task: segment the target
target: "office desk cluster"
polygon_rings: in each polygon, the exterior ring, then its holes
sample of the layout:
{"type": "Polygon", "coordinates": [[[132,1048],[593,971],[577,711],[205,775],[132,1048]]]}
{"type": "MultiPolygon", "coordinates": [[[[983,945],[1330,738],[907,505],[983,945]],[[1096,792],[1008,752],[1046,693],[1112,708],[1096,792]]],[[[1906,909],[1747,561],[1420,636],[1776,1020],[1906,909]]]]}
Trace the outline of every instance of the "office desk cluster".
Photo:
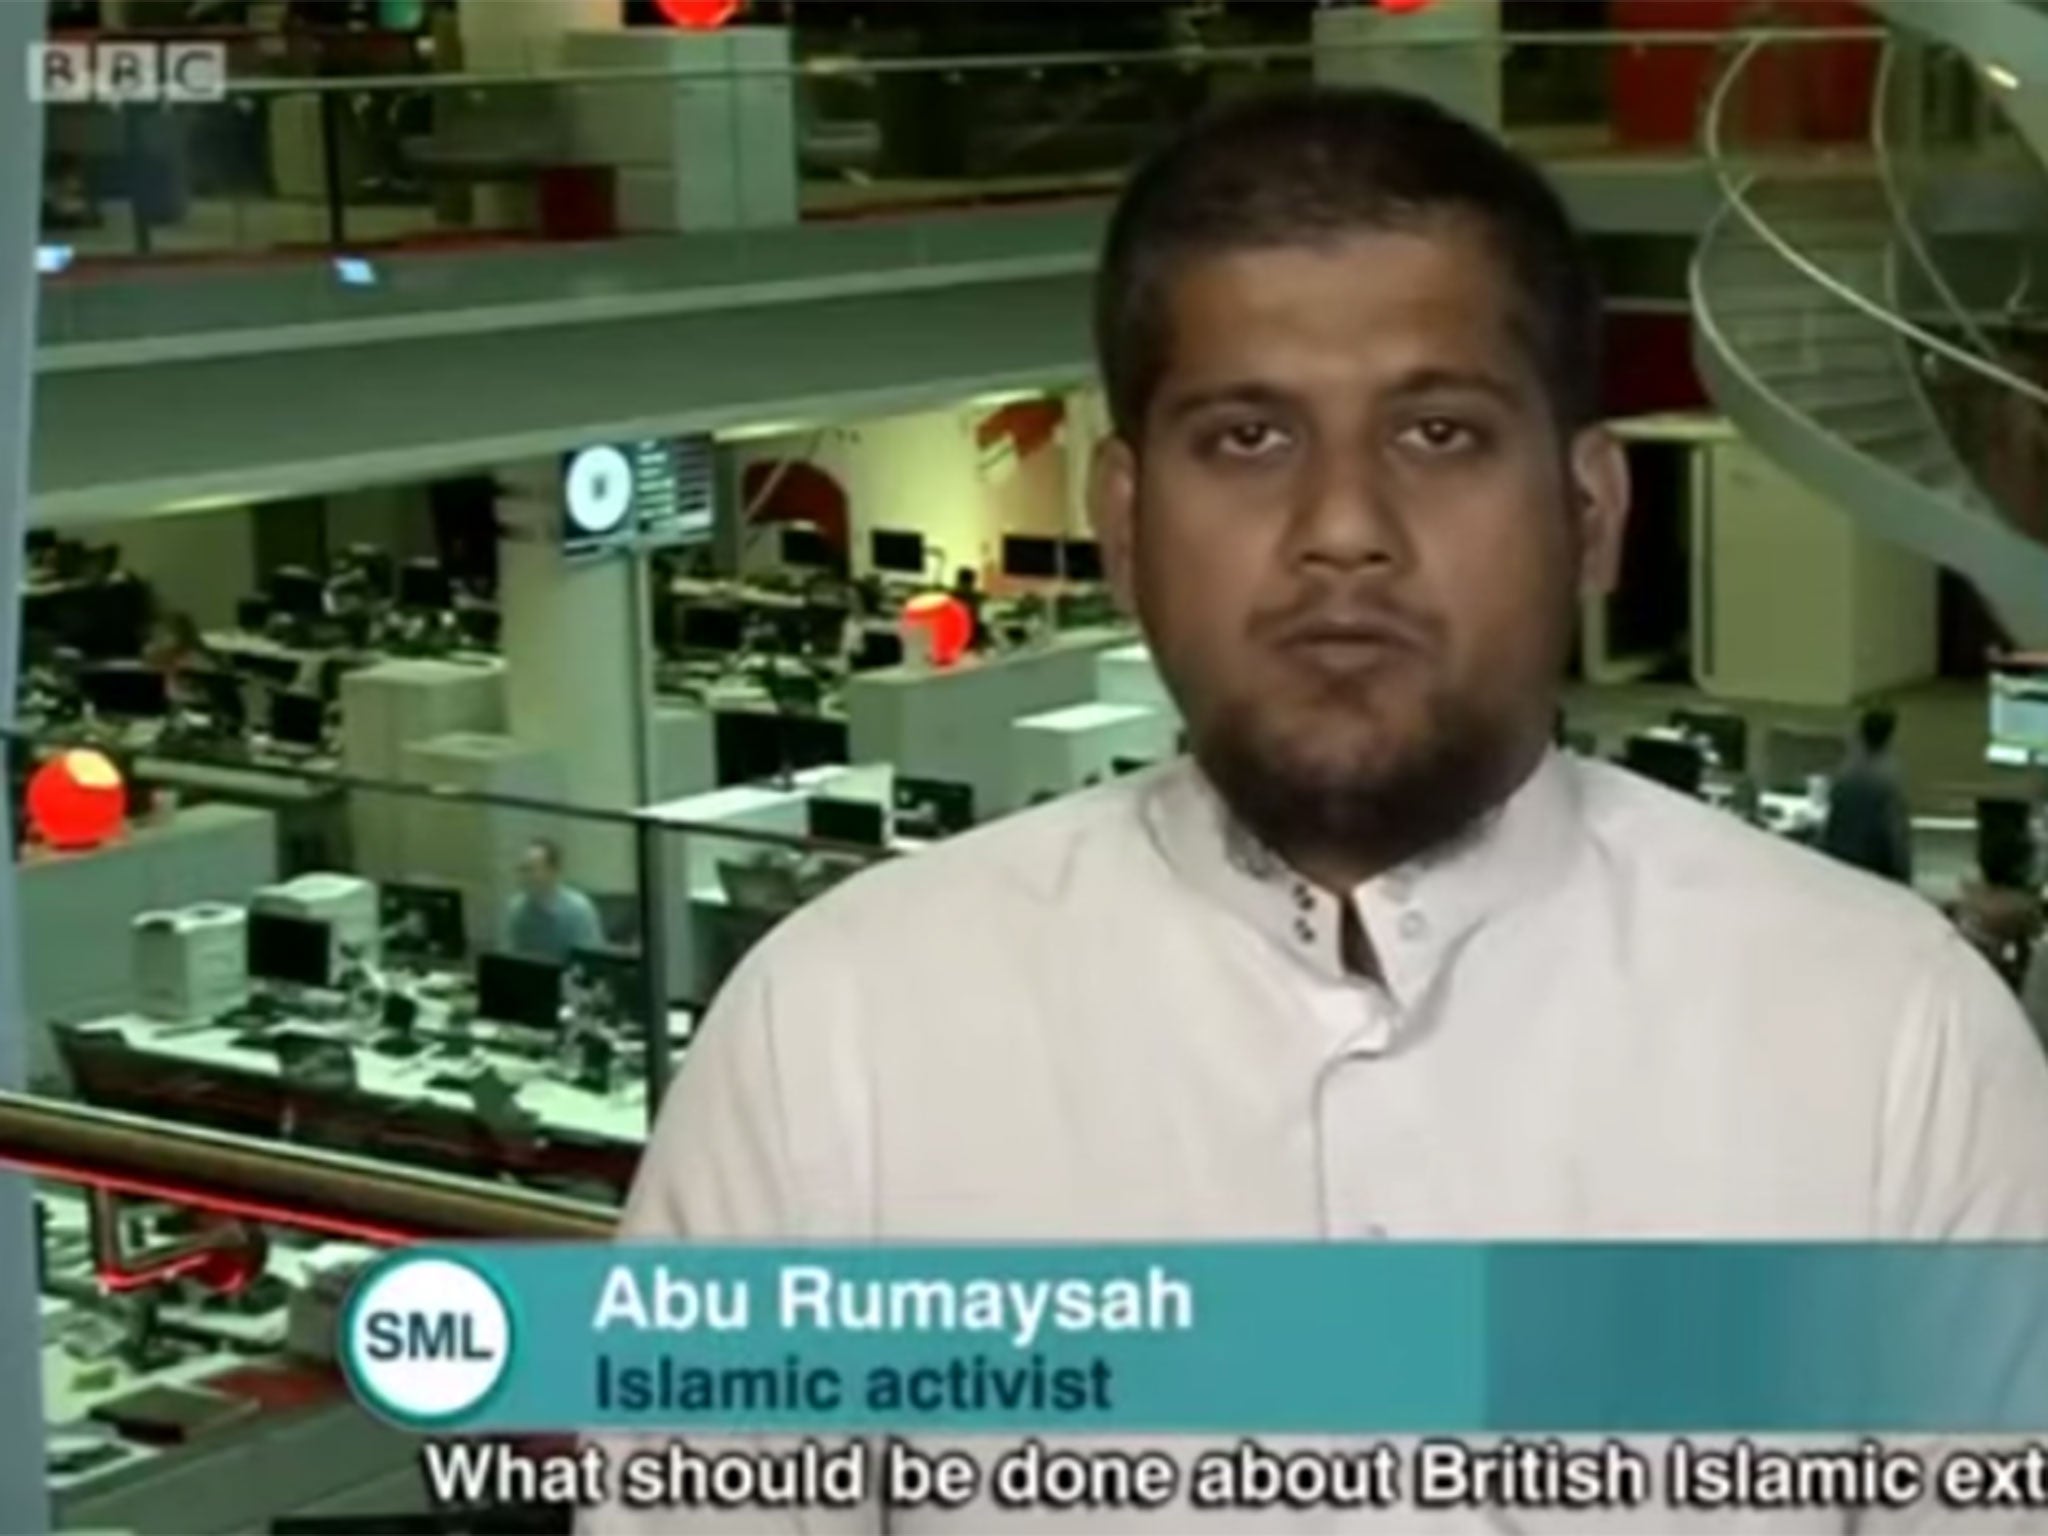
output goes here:
{"type": "Polygon", "coordinates": [[[50,1490],[55,1527],[157,1533],[242,1532],[262,1529],[277,1515],[328,1516],[423,1509],[415,1439],[375,1419],[352,1400],[327,1357],[295,1354],[288,1345],[288,1301],[319,1269],[349,1268],[374,1256],[355,1245],[279,1243],[270,1250],[268,1272],[285,1296],[267,1310],[242,1312],[178,1300],[161,1307],[152,1334],[171,1347],[149,1362],[74,1344],[78,1327],[111,1308],[135,1302],[101,1294],[90,1264],[83,1193],[74,1189],[47,1188],[37,1198],[45,1214],[41,1368],[50,1490]],[[153,1389],[172,1389],[219,1405],[219,1415],[188,1434],[157,1443],[122,1432],[116,1405],[153,1389]]]}
{"type": "MultiPolygon", "coordinates": [[[[410,1056],[387,1055],[376,1048],[377,1023],[323,1009],[319,1017],[276,1019],[263,1034],[331,1040],[346,1050],[353,1070],[343,1082],[307,1082],[288,1074],[278,1050],[229,1023],[169,1023],[126,1012],[56,1027],[58,1045],[80,1097],[109,1108],[193,1120],[249,1135],[276,1136],[482,1177],[508,1176],[551,1187],[588,1188],[596,1198],[617,1199],[630,1182],[650,1116],[644,1071],[617,1070],[609,1092],[578,1085],[553,1062],[550,1042],[485,1025],[473,1026],[474,1045],[462,1050],[433,1043],[445,1039],[445,1009],[422,1003],[421,1050],[410,1056]]],[[[676,1010],[668,1020],[672,1049],[687,1041],[692,1019],[676,1010]]]]}

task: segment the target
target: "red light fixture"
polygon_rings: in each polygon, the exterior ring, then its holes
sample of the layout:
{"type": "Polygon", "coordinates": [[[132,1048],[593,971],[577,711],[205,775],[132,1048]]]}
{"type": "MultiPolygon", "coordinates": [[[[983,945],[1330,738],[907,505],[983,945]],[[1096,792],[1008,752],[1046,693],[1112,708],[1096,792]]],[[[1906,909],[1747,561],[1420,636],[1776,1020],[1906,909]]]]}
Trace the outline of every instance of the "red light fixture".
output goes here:
{"type": "Polygon", "coordinates": [[[61,753],[42,764],[30,779],[26,793],[27,812],[33,829],[50,848],[68,851],[86,851],[102,845],[120,830],[125,816],[126,790],[119,770],[103,753],[89,749],[73,749],[61,753]]]}
{"type": "Polygon", "coordinates": [[[965,652],[972,637],[972,618],[964,604],[946,593],[934,592],[918,595],[905,604],[902,614],[902,624],[906,630],[923,630],[928,637],[928,649],[933,665],[944,668],[955,664],[965,652]]]}
{"type": "Polygon", "coordinates": [[[1428,7],[1433,0],[1378,0],[1379,7],[1390,14],[1408,14],[1418,12],[1428,7]]]}
{"type": "Polygon", "coordinates": [[[741,8],[741,0],[656,0],[656,7],[667,21],[678,28],[703,31],[717,30],[727,24],[741,8]]]}

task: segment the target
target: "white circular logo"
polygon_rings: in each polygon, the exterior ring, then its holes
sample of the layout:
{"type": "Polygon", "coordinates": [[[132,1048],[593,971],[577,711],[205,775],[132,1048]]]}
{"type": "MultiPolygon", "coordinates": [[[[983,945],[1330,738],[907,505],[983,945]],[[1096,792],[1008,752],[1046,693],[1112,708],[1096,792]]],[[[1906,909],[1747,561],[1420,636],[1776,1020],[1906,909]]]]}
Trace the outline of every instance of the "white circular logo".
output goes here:
{"type": "Polygon", "coordinates": [[[512,1320],[508,1306],[496,1286],[478,1269],[449,1257],[401,1258],[375,1273],[352,1300],[344,1329],[344,1361],[355,1387],[373,1405],[394,1417],[418,1423],[435,1423],[457,1418],[478,1408],[505,1377],[511,1364],[512,1320]]]}
{"type": "Polygon", "coordinates": [[[617,528],[629,513],[633,497],[633,470],[625,453],[615,446],[597,446],[580,451],[569,464],[564,490],[565,502],[571,520],[583,531],[595,534],[607,533],[617,528]]]}

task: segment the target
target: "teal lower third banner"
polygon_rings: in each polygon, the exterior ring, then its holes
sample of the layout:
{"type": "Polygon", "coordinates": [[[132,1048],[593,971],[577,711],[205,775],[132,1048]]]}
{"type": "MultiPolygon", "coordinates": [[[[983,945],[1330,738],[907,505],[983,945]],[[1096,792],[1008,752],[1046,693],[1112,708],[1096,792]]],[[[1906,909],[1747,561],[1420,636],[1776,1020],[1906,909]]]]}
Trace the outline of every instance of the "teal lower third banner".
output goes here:
{"type": "Polygon", "coordinates": [[[353,1388],[375,1410],[411,1428],[442,1430],[1327,1434],[1916,1432],[2027,1433],[2048,1430],[2048,1247],[2025,1245],[1417,1245],[1377,1243],[1143,1247],[744,1248],[719,1246],[486,1245],[399,1250],[364,1273],[342,1322],[341,1355],[353,1388]]]}

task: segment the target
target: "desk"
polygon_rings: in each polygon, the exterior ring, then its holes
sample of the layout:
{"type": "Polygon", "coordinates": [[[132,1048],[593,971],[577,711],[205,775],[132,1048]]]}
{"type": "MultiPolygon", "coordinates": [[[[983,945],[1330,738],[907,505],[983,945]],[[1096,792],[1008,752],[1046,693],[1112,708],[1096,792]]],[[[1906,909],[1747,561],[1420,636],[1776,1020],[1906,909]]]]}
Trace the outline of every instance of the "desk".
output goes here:
{"type": "MultiPolygon", "coordinates": [[[[807,801],[818,794],[883,804],[885,827],[891,823],[894,771],[888,764],[825,765],[794,773],[787,786],[752,784],[732,786],[653,805],[639,813],[645,821],[674,828],[659,837],[664,948],[668,964],[667,996],[704,999],[717,979],[715,928],[729,907],[718,867],[724,861],[748,862],[774,850],[758,841],[719,835],[719,827],[797,840],[808,835],[807,801]]],[[[924,845],[919,841],[891,838],[890,851],[908,853],[924,845]]]]}
{"type": "MultiPolygon", "coordinates": [[[[644,1143],[649,1115],[643,1073],[622,1071],[618,1089],[603,1095],[560,1080],[544,1065],[491,1048],[487,1026],[476,1029],[481,1043],[471,1059],[491,1068],[509,1085],[523,1124],[487,1125],[468,1091],[430,1084],[430,1078],[463,1070],[462,1061],[428,1050],[411,1057],[389,1057],[361,1047],[353,1051],[356,1085],[309,1105],[307,1094],[287,1089],[274,1051],[237,1043],[238,1030],[224,1026],[169,1024],[127,1012],[63,1028],[59,1037],[84,1099],[128,1112],[193,1119],[246,1134],[277,1136],[290,1108],[307,1140],[461,1173],[593,1180],[623,1193],[644,1143]]],[[[360,1024],[292,1020],[276,1026],[363,1046],[371,1032],[360,1024]]],[[[693,1021],[687,1011],[670,1014],[671,1040],[686,1041],[693,1021]]],[[[433,1034],[441,1021],[423,1010],[422,1033],[433,1034]]]]}
{"type": "Polygon", "coordinates": [[[20,863],[21,948],[29,1029],[31,1081],[56,1076],[59,1064],[47,1029],[52,1020],[85,1018],[126,1011],[136,1006],[132,969],[132,919],[143,912],[174,909],[202,902],[244,903],[252,890],[274,883],[278,874],[278,820],[271,812],[238,805],[216,804],[179,809],[170,818],[134,828],[124,839],[85,854],[32,856],[20,863]]]}
{"type": "Polygon", "coordinates": [[[857,674],[849,679],[845,691],[851,757],[857,763],[890,762],[906,775],[966,783],[974,789],[977,817],[987,820],[1017,807],[1010,757],[1012,723],[1023,717],[1096,700],[1098,660],[1104,651],[1131,643],[1136,632],[1122,625],[1059,632],[1046,641],[1016,650],[968,658],[950,668],[899,667],[857,674]]]}
{"type": "Polygon", "coordinates": [[[338,772],[338,760],[323,756],[266,759],[258,755],[244,765],[154,757],[137,758],[134,771],[139,779],[176,791],[182,799],[213,800],[263,808],[277,817],[281,870],[288,873],[346,864],[345,788],[310,775],[338,772]]]}
{"type": "MultiPolygon", "coordinates": [[[[89,1388],[80,1384],[86,1370],[47,1332],[42,1361],[45,1424],[51,1446],[86,1440],[120,1447],[120,1457],[85,1470],[51,1475],[49,1485],[57,1527],[117,1529],[154,1534],[259,1530],[281,1513],[312,1514],[353,1507],[395,1511],[423,1507],[416,1466],[417,1439],[385,1425],[350,1400],[338,1375],[329,1368],[302,1363],[273,1348],[203,1350],[155,1371],[137,1372],[119,1361],[99,1362],[101,1381],[89,1388]],[[254,1370],[290,1382],[294,1406],[268,1405],[182,1445],[156,1447],[129,1441],[87,1417],[93,1408],[128,1392],[156,1384],[206,1388],[227,1374],[254,1370]]],[[[271,1250],[269,1272],[295,1284],[318,1250],[280,1245],[271,1250]]],[[[83,1226],[83,1201],[61,1194],[45,1197],[54,1231],[83,1226]]],[[[90,1284],[81,1252],[65,1274],[66,1279],[90,1284]]],[[[70,1306],[44,1297],[45,1317],[55,1322],[70,1306]]]]}
{"type": "Polygon", "coordinates": [[[1045,797],[1062,795],[1115,776],[1120,758],[1155,764],[1173,754],[1178,727],[1175,717],[1143,705],[1093,701],[1019,719],[1010,727],[1013,759],[1012,795],[1018,803],[1027,805],[1045,797]]]}

